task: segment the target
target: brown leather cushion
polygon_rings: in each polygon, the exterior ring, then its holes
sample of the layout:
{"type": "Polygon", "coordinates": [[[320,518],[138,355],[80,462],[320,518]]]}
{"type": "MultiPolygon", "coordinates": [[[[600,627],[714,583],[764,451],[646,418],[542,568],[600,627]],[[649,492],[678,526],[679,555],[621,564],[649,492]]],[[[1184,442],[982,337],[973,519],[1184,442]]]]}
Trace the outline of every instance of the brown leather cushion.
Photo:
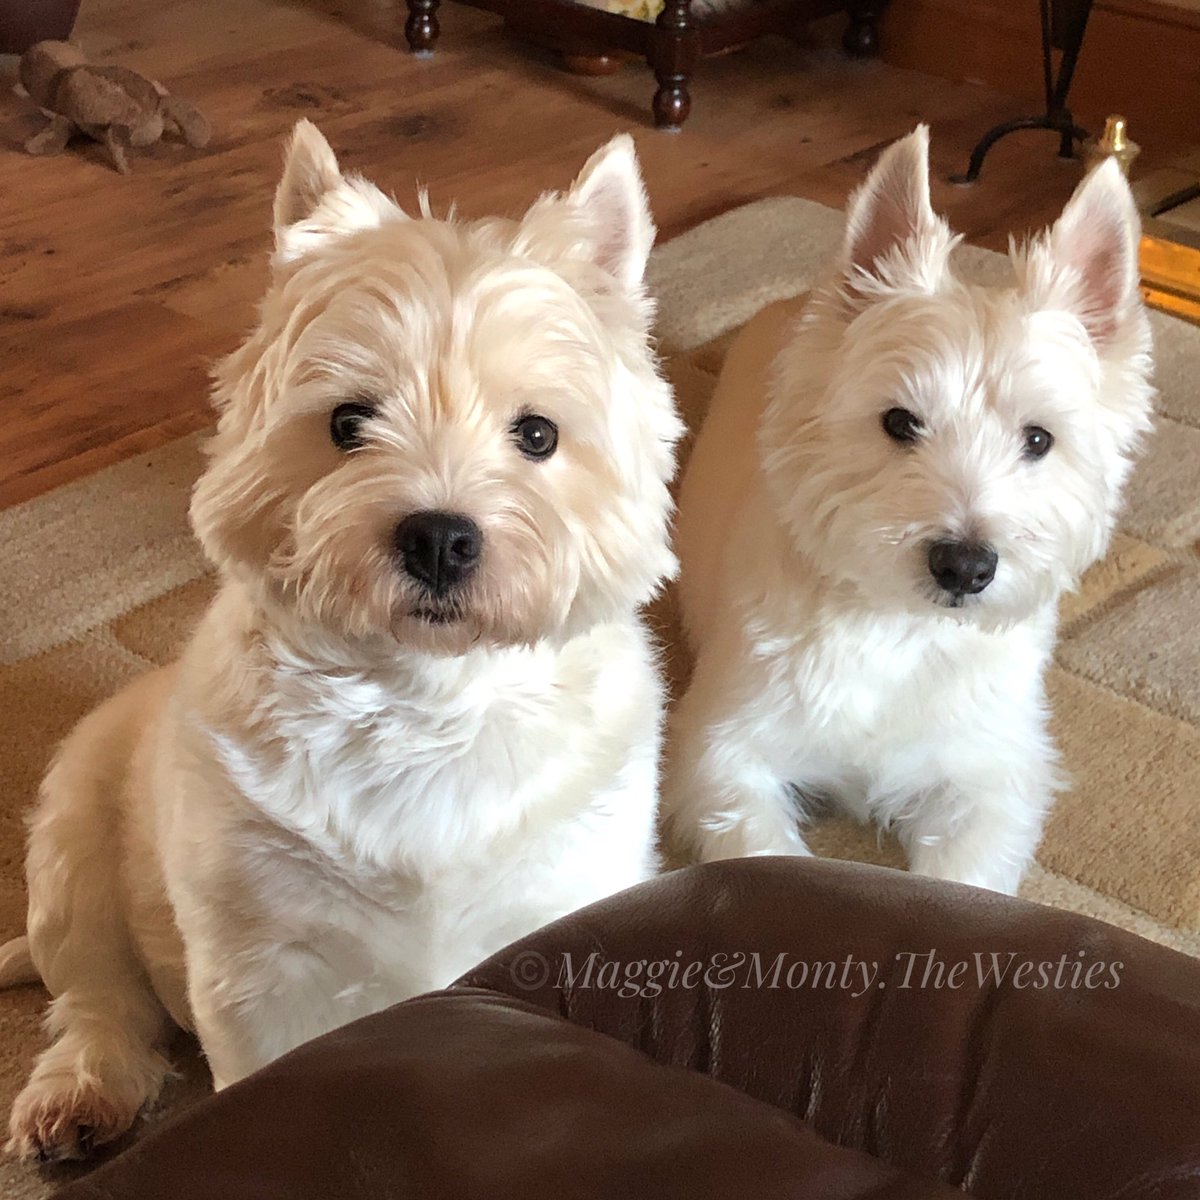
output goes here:
{"type": "Polygon", "coordinates": [[[694,1072],[659,1066],[634,1049],[560,1019],[524,1001],[472,989],[420,998],[319,1039],[185,1114],[105,1167],[60,1193],[60,1200],[156,1198],[175,1200],[431,1200],[652,1197],[774,1200],[800,1196],[846,1200],[948,1200],[954,1193],[934,1183],[914,1181],[868,1156],[830,1146],[800,1122],[694,1072]]]}
{"type": "Polygon", "coordinates": [[[791,1197],[808,1199],[953,1196],[938,1178],[978,1196],[1027,1200],[1171,1200],[1200,1197],[1200,964],[1088,919],[881,869],[810,860],[759,859],[677,871],[556,923],[489,960],[456,988],[409,1002],[311,1043],[154,1132],[116,1160],[59,1193],[59,1200],[210,1197],[214,1200],[559,1197],[791,1197]],[[1094,977],[1116,987],[1039,987],[1036,964],[1064,958],[1067,964],[1121,963],[1094,977]],[[973,955],[995,952],[1034,964],[1026,986],[977,984],[973,955]],[[708,966],[709,985],[647,988],[643,960],[708,966]],[[968,963],[956,986],[918,987],[925,963],[896,957],[934,950],[942,964],[968,963]],[[756,953],[768,974],[780,952],[787,956],[776,987],[755,986],[754,967],[715,957],[756,953]],[[847,956],[881,965],[869,988],[838,983],[847,956]],[[811,986],[812,963],[838,963],[833,986],[811,986]],[[805,986],[787,987],[786,966],[808,964],[805,986]],[[554,986],[569,953],[575,984],[554,986]],[[580,969],[597,953],[586,982],[580,969]]]}
{"type": "Polygon", "coordinates": [[[632,1044],[658,1062],[693,1068],[811,1123],[818,1135],[982,1197],[1060,1200],[1121,1196],[1121,1200],[1200,1198],[1200,963],[1105,924],[1066,912],[887,869],[822,860],[759,858],[680,870],[575,914],[515,944],[467,976],[465,983],[523,995],[579,1024],[632,1044]],[[554,975],[568,952],[574,966],[594,950],[616,963],[675,954],[688,961],[757,951],[769,963],[780,953],[800,962],[878,961],[881,981],[856,999],[840,987],[671,989],[652,999],[625,998],[608,988],[524,987],[530,952],[545,957],[554,975]],[[979,985],[974,956],[996,953],[1002,964],[1035,963],[1017,982],[979,985]],[[909,957],[934,951],[939,964],[968,963],[958,983],[920,987],[925,959],[917,959],[904,988],[909,957]],[[1062,959],[1068,985],[1074,964],[1103,964],[1092,979],[1101,987],[1042,986],[1037,964],[1052,963],[1051,981],[1062,959]]]}

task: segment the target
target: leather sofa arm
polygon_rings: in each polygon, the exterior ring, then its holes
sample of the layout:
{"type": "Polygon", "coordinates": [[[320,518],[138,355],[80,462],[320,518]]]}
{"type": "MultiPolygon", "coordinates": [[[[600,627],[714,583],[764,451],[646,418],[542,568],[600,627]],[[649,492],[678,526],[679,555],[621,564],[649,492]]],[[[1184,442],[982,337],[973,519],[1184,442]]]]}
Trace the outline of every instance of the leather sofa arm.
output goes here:
{"type": "Polygon", "coordinates": [[[59,1192],[58,1200],[522,1200],[614,1200],[618,1197],[689,1200],[949,1200],[955,1193],[932,1181],[915,1179],[862,1153],[833,1146],[786,1114],[694,1072],[660,1065],[626,1045],[558,1018],[531,1003],[478,990],[460,989],[419,998],[315,1040],[224,1092],[201,1102],[99,1170],[59,1192]]]}
{"type": "Polygon", "coordinates": [[[818,860],[754,859],[677,871],[556,922],[490,959],[449,990],[410,1001],[314,1041],[153,1132],[117,1159],[62,1191],[57,1200],[300,1200],[634,1198],[797,1200],[936,1199],[962,1194],[1008,1200],[1193,1200],[1200,1192],[1200,963],[1087,918],[892,871],[818,860]]]}
{"type": "Polygon", "coordinates": [[[1200,962],[1086,917],[883,868],[815,859],[759,858],[690,868],[669,874],[570,916],[515,944],[467,976],[466,984],[515,994],[635,1047],[656,1061],[701,1072],[808,1123],[821,1137],[982,1197],[1058,1200],[1119,1196],[1124,1200],[1181,1200],[1200,1196],[1200,962]],[[708,982],[692,988],[634,966],[642,961],[719,964],[708,982]]]}

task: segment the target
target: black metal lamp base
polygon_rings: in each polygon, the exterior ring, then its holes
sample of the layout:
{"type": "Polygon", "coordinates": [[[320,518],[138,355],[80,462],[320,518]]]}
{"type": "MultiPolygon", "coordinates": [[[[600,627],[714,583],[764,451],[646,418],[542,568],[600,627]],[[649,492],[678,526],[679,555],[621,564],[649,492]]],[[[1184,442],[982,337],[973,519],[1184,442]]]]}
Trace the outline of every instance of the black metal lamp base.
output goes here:
{"type": "Polygon", "coordinates": [[[1056,132],[1060,135],[1059,156],[1066,159],[1075,158],[1075,143],[1083,141],[1088,135],[1087,131],[1076,124],[1066,104],[1093,0],[1040,0],[1043,79],[1046,109],[1042,116],[1014,120],[997,126],[987,132],[974,147],[966,172],[950,176],[951,183],[969,185],[977,181],[987,154],[996,142],[1011,133],[1028,129],[1040,129],[1056,132]],[[1057,78],[1053,75],[1053,49],[1063,52],[1057,78]]]}
{"type": "Polygon", "coordinates": [[[980,174],[985,157],[995,143],[1009,134],[1023,130],[1034,129],[1053,131],[1060,134],[1059,157],[1067,159],[1075,158],[1075,143],[1083,141],[1089,135],[1086,130],[1075,124],[1069,112],[1064,112],[1058,117],[1048,115],[1038,117],[1017,119],[997,126],[987,132],[974,148],[966,172],[950,175],[950,182],[959,185],[975,184],[980,174]]]}

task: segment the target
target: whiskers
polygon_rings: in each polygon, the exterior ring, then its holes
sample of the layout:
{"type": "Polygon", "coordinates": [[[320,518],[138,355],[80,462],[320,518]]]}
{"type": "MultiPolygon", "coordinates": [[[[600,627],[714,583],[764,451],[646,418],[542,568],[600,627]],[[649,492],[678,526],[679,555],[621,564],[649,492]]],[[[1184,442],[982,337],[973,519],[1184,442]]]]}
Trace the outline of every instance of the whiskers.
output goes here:
{"type": "Polygon", "coordinates": [[[1032,544],[1037,544],[1048,540],[1045,535],[1028,526],[1023,526],[1015,530],[1011,535],[1012,540],[1032,544]]]}
{"type": "Polygon", "coordinates": [[[464,613],[456,607],[431,607],[419,606],[411,609],[409,615],[416,619],[432,625],[447,625],[456,623],[464,619],[464,613]]]}
{"type": "Polygon", "coordinates": [[[873,535],[881,542],[887,545],[895,547],[904,545],[921,536],[924,531],[922,526],[913,524],[898,528],[889,526],[881,526],[872,531],[873,535]]]}

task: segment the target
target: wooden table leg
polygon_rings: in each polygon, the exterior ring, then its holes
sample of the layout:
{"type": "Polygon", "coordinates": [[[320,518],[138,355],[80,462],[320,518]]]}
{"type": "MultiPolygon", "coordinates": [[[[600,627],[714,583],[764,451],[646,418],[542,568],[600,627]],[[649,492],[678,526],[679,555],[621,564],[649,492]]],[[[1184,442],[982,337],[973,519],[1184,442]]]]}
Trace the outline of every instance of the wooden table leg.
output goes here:
{"type": "Polygon", "coordinates": [[[407,0],[409,14],[405,27],[405,36],[413,53],[424,54],[432,53],[440,31],[437,15],[440,0],[407,0]]]}
{"type": "Polygon", "coordinates": [[[851,57],[873,57],[879,54],[878,19],[887,0],[847,0],[847,10],[849,21],[842,40],[843,49],[851,57]]]}
{"type": "Polygon", "coordinates": [[[699,33],[691,21],[690,0],[667,0],[656,22],[651,63],[659,86],[653,100],[653,112],[656,125],[661,128],[679,129],[690,114],[691,101],[688,85],[699,54],[699,33]]]}

